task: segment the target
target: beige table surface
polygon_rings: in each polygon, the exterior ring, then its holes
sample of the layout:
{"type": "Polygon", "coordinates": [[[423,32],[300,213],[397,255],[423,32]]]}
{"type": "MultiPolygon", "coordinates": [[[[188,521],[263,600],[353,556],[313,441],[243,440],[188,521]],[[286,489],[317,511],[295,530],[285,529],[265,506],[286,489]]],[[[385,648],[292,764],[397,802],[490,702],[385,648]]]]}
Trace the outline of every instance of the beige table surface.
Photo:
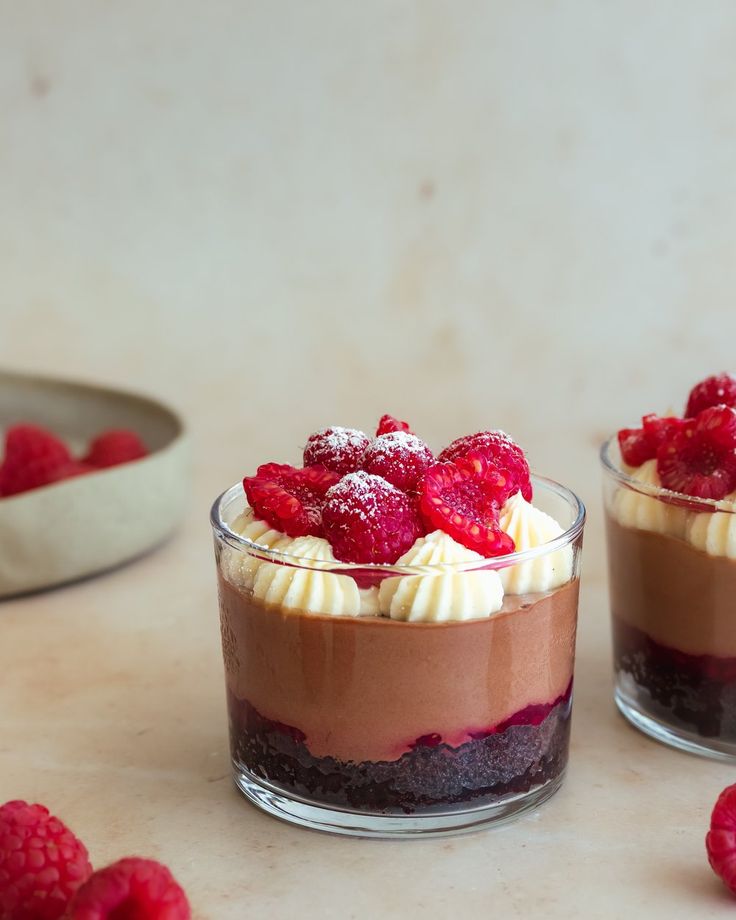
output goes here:
{"type": "Polygon", "coordinates": [[[613,708],[596,446],[605,433],[647,411],[680,405],[691,381],[733,364],[736,213],[734,108],[736,11],[728,0],[700,4],[548,2],[256,3],[128,2],[0,0],[0,362],[5,366],[139,388],[179,406],[193,431],[194,477],[188,518],[172,541],[135,564],[65,589],[0,604],[0,800],[21,797],[46,802],[85,838],[97,864],[133,852],[167,861],[187,888],[198,918],[296,917],[709,918],[732,916],[735,908],[705,863],[703,839],[712,802],[735,769],[667,750],[630,730],[613,708]],[[500,830],[442,841],[382,842],[337,839],[284,826],[244,803],[230,784],[208,507],[215,494],[263,460],[295,460],[308,432],[326,423],[371,426],[384,410],[403,415],[437,448],[458,434],[485,426],[504,426],[525,445],[536,468],[573,486],[589,504],[570,770],[563,790],[537,813],[500,830]]]}

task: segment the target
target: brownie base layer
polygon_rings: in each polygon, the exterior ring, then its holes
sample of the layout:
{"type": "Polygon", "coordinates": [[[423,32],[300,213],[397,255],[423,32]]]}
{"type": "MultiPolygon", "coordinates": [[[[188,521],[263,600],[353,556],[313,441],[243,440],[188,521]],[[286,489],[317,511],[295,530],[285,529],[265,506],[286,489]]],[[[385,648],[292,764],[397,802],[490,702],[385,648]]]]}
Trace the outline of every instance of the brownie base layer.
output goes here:
{"type": "Polygon", "coordinates": [[[251,704],[228,694],[232,754],[235,761],[256,775],[294,794],[325,804],[372,812],[414,814],[454,806],[491,804],[538,787],[559,776],[566,766],[569,743],[572,685],[565,693],[551,704],[529,706],[482,737],[478,737],[454,748],[430,734],[417,739],[411,750],[394,761],[343,762],[331,757],[312,757],[303,734],[296,728],[264,718],[251,704]]]}
{"type": "Polygon", "coordinates": [[[658,643],[645,633],[614,617],[613,624],[614,663],[617,672],[625,672],[645,691],[654,703],[654,707],[639,702],[655,719],[665,719],[674,727],[696,732],[704,738],[716,738],[727,741],[736,741],[736,658],[721,658],[710,655],[691,655],[658,643]]]}

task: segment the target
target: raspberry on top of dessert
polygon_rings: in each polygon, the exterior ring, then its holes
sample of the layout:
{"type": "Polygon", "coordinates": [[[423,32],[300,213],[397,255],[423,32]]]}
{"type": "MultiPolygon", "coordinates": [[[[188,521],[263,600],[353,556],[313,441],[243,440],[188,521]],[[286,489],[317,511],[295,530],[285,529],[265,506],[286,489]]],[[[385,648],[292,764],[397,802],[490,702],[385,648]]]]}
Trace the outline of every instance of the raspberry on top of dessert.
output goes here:
{"type": "Polygon", "coordinates": [[[266,462],[242,481],[249,508],[233,524],[233,530],[250,542],[298,558],[323,570],[332,561],[337,570],[319,572],[319,578],[304,579],[293,568],[270,573],[277,561],[226,559],[225,567],[234,581],[248,586],[270,603],[281,602],[307,612],[324,612],[324,599],[329,597],[333,613],[345,615],[382,615],[404,620],[461,619],[489,615],[502,609],[504,592],[514,594],[544,592],[566,583],[572,576],[572,546],[564,547],[544,560],[538,558],[503,567],[482,565],[483,561],[544,545],[564,533],[559,523],[532,504],[532,486],[529,466],[523,449],[501,430],[480,431],[455,440],[438,455],[402,421],[384,414],[373,438],[358,429],[333,426],[317,431],[308,438],[301,467],[266,462]],[[339,562],[363,566],[429,564],[436,566],[460,565],[473,571],[448,571],[445,577],[429,582],[430,574],[418,575],[401,587],[389,584],[378,594],[381,577],[367,569],[353,579],[339,571],[339,562]],[[468,603],[449,605],[441,601],[453,585],[454,597],[465,596],[468,603]]]}
{"type": "Polygon", "coordinates": [[[728,497],[735,498],[736,482],[736,377],[725,373],[706,378],[696,385],[689,394],[684,416],[659,417],[655,414],[644,415],[641,428],[619,430],[618,440],[622,458],[627,465],[638,471],[649,461],[655,461],[656,475],[651,484],[696,498],[718,500],[728,497]]]}

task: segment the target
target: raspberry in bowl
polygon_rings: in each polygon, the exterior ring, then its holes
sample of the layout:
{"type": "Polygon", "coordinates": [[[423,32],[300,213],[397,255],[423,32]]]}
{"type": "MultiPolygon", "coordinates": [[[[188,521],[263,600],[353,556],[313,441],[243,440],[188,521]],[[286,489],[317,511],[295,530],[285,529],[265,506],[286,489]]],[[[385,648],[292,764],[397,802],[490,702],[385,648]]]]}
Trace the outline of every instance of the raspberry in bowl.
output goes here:
{"type": "Polygon", "coordinates": [[[384,415],[374,436],[334,426],[309,437],[302,467],[268,462],[218,498],[212,508],[234,779],[243,794],[265,811],[297,824],[340,833],[382,837],[456,833],[508,818],[545,801],[562,783],[568,753],[580,559],[585,513],[580,499],[561,485],[531,474],[523,450],[501,431],[488,431],[457,440],[438,455],[402,421],[384,415]]]}
{"type": "Polygon", "coordinates": [[[736,761],[736,377],[721,373],[700,382],[692,389],[682,416],[645,415],[639,428],[623,429],[602,446],[610,596],[613,636],[616,703],[625,717],[644,732],[665,743],[698,754],[736,761]]]}

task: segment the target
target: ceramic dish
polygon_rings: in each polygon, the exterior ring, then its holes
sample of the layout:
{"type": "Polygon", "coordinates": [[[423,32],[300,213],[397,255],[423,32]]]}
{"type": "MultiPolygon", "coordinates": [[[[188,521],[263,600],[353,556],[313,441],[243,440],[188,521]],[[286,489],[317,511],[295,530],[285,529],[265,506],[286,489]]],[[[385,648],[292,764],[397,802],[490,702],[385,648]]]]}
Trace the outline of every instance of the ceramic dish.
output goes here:
{"type": "Polygon", "coordinates": [[[188,493],[188,458],[187,439],[182,420],[170,409],[149,397],[92,385],[0,371],[0,430],[20,421],[44,425],[66,440],[73,449],[81,451],[90,439],[106,428],[130,428],[139,434],[151,452],[147,458],[67,480],[0,500],[0,597],[46,588],[109,569],[149,550],[169,535],[181,518],[188,493]]]}

